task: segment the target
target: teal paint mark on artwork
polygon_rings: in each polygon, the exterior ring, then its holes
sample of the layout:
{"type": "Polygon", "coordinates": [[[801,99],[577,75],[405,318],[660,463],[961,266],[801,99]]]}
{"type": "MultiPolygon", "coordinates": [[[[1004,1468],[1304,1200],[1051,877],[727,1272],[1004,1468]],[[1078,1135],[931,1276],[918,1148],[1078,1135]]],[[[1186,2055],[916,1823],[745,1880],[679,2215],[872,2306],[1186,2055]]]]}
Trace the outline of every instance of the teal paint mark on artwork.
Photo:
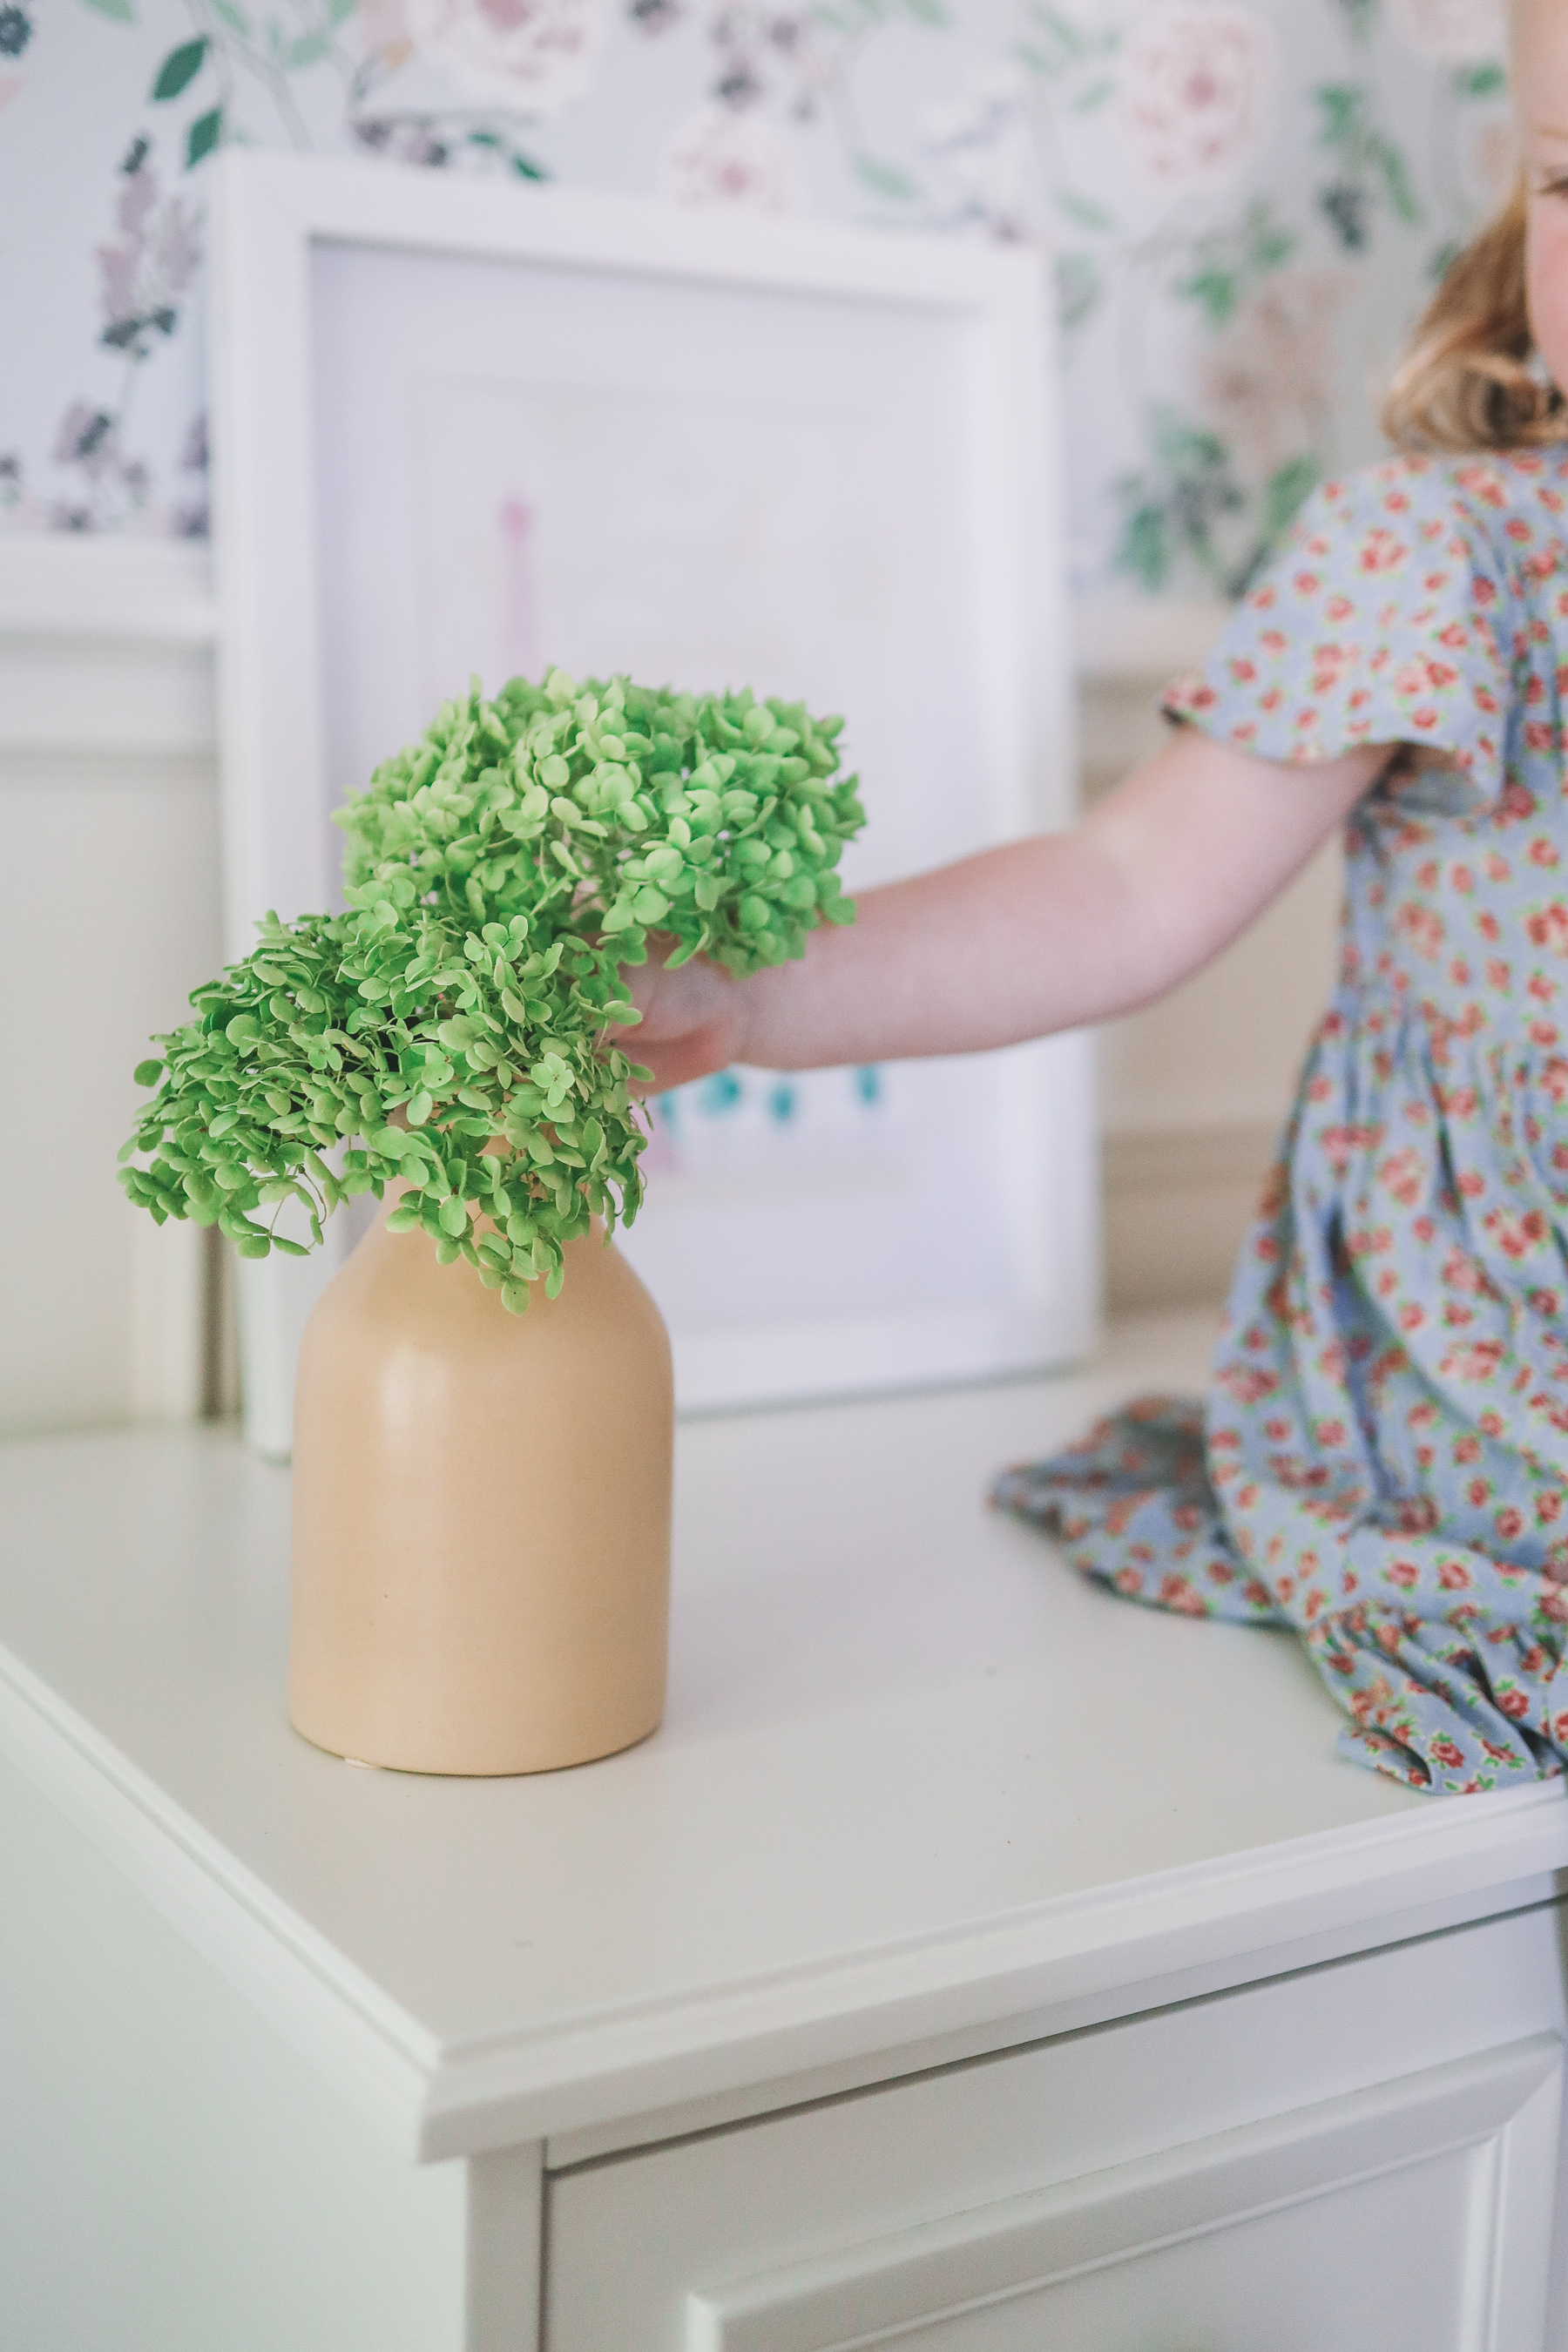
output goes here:
{"type": "Polygon", "coordinates": [[[698,1097],[699,1107],[707,1117],[721,1118],[732,1112],[742,1097],[743,1090],[742,1084],[730,1070],[717,1073],[702,1082],[698,1097]]]}

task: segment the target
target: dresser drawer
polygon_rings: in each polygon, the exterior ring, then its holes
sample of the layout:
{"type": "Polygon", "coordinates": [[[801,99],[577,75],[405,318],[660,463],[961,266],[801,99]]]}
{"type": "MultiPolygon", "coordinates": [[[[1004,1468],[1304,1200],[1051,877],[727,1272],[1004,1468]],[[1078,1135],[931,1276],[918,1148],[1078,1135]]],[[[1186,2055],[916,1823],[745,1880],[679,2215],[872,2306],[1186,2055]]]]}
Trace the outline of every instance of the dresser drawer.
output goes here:
{"type": "Polygon", "coordinates": [[[547,2352],[823,2352],[871,2343],[931,2352],[1372,2352],[1401,2340],[1432,2352],[1540,2352],[1545,2340],[1564,2023],[1559,1913],[1544,1908],[1257,1988],[555,2175],[548,2184],[547,2352]]]}

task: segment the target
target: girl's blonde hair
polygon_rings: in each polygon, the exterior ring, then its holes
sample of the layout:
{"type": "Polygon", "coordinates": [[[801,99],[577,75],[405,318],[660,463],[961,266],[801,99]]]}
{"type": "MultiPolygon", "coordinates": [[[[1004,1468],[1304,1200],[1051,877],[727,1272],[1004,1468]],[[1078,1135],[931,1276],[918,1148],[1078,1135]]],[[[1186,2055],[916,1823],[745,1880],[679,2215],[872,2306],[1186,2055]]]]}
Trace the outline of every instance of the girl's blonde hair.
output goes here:
{"type": "Polygon", "coordinates": [[[1459,452],[1568,440],[1568,402],[1540,369],[1527,307],[1525,265],[1527,196],[1522,174],[1507,204],[1451,264],[1419,324],[1390,388],[1384,412],[1384,429],[1396,446],[1406,450],[1459,452]]]}

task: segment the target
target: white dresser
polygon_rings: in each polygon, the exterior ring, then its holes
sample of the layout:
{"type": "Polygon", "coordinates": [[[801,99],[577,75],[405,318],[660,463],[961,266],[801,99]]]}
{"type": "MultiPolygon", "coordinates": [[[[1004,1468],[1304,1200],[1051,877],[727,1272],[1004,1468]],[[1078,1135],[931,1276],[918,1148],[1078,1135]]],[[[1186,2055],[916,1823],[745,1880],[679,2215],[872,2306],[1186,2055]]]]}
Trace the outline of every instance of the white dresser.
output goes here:
{"type": "Polygon", "coordinates": [[[1179,1321],[1122,1332],[1091,1374],[1044,1383],[696,1423],[680,1432],[672,1684],[665,1729],[626,1757],[549,1779],[458,1784],[363,1770],[310,1750],[283,1720],[288,1481],[213,1432],[33,1442],[0,1451],[0,2338],[4,2352],[813,2352],[872,2344],[919,2352],[1530,2352],[1567,2341],[1568,2230],[1556,2230],[1568,1806],[1561,1785],[1449,1801],[1423,1800],[1336,1758],[1337,1714],[1288,1637],[1138,1611],[1079,1581],[1041,1539],[982,1507],[994,1467],[1058,1442],[1129,1389],[1201,1382],[1206,1335],[1179,1321]]]}

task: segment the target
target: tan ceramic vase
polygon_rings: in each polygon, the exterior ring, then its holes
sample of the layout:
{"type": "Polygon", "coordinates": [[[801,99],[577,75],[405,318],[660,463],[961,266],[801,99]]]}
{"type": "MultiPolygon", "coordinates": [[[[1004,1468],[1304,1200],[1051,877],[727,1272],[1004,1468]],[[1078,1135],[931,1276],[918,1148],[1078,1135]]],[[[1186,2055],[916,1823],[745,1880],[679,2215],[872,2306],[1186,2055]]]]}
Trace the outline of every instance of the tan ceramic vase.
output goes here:
{"type": "Polygon", "coordinates": [[[296,1388],[289,1711],[294,1727],[319,1748],[367,1763],[430,1774],[502,1775],[553,1769],[608,1755],[645,1738],[661,1720],[666,1680],[673,1413],[668,1340],[657,1307],[626,1261],[598,1233],[567,1245],[564,1287],[554,1302],[536,1285],[525,1313],[512,1316],[462,1260],[443,1268],[427,1236],[386,1233],[391,1200],[315,1307],[304,1334],[296,1388]]]}

